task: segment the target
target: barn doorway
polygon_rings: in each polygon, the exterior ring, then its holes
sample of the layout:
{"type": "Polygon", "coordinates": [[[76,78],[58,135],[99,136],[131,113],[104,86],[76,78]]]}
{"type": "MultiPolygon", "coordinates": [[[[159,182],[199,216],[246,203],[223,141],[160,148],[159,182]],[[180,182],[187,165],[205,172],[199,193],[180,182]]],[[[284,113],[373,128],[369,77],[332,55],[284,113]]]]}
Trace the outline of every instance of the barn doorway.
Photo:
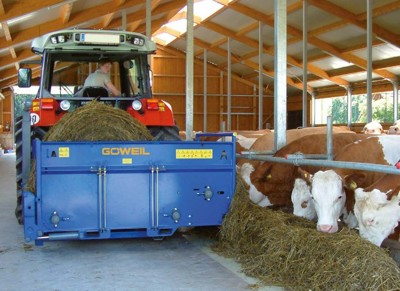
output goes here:
{"type": "Polygon", "coordinates": [[[302,127],[302,110],[299,110],[295,111],[288,111],[287,116],[287,129],[294,129],[298,127],[302,127]]]}

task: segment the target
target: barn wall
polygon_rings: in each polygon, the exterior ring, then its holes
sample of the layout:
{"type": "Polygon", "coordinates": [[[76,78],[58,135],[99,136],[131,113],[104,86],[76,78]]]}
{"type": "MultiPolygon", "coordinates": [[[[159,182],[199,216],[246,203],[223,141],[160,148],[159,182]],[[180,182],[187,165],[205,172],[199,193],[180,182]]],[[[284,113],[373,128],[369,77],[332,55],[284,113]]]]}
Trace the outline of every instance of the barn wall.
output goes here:
{"type": "MultiPolygon", "coordinates": [[[[155,97],[160,98],[170,103],[173,109],[176,121],[180,130],[185,130],[186,92],[185,88],[186,84],[186,60],[184,55],[180,56],[170,54],[160,49],[152,59],[152,68],[154,77],[153,84],[153,92],[155,97]]],[[[244,83],[232,78],[231,85],[231,94],[232,98],[231,113],[231,130],[250,130],[257,129],[258,123],[258,90],[254,92],[253,85],[249,83],[244,83]]],[[[222,74],[216,69],[209,65],[207,71],[207,131],[217,131],[221,129],[222,122],[225,122],[225,127],[227,130],[227,79],[226,74],[222,74]]],[[[195,131],[204,131],[203,121],[204,115],[204,91],[203,62],[194,63],[194,122],[193,126],[195,131]]],[[[264,98],[263,106],[264,117],[263,115],[264,127],[268,123],[273,126],[273,98],[264,98]]]]}
{"type": "Polygon", "coordinates": [[[8,122],[12,127],[12,123],[13,113],[12,115],[13,108],[12,103],[13,99],[12,96],[12,92],[9,90],[5,91],[1,93],[4,95],[5,99],[0,99],[0,108],[1,112],[0,121],[0,132],[4,132],[5,130],[5,126],[8,122]]]}

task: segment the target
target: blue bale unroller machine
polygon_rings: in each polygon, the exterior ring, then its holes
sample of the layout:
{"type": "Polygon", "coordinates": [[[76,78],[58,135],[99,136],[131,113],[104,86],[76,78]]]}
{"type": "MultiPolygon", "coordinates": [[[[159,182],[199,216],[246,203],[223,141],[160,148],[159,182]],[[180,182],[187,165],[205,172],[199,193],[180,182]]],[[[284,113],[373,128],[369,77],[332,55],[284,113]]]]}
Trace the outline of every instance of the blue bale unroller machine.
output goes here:
{"type": "Polygon", "coordinates": [[[44,142],[36,140],[33,147],[36,164],[36,193],[23,191],[23,205],[25,242],[34,242],[39,245],[48,240],[78,240],[152,237],[159,238],[173,235],[179,227],[213,226],[220,225],[229,209],[235,190],[235,138],[230,134],[220,134],[232,136],[229,142],[186,141],[132,142],[44,142]]]}

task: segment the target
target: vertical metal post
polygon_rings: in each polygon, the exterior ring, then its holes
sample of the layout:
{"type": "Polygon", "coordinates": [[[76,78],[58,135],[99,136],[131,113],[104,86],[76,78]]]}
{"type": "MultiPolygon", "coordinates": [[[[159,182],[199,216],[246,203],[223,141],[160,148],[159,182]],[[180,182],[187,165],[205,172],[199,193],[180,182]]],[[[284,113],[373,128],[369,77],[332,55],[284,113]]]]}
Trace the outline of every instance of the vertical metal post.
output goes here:
{"type": "Polygon", "coordinates": [[[347,93],[347,123],[348,127],[351,127],[352,121],[352,85],[350,85],[346,87],[347,93]]]}
{"type": "Polygon", "coordinates": [[[203,131],[206,132],[207,132],[207,51],[208,50],[204,49],[203,68],[203,98],[204,106],[203,131]]]}
{"type": "Polygon", "coordinates": [[[122,30],[126,31],[127,27],[127,18],[126,11],[124,8],[122,11],[122,30]]]}
{"type": "Polygon", "coordinates": [[[333,160],[333,136],[332,138],[333,129],[332,116],[328,116],[327,119],[327,157],[328,160],[333,160]]]}
{"type": "Polygon", "coordinates": [[[398,99],[399,83],[398,79],[396,79],[392,81],[393,85],[393,105],[394,113],[393,111],[394,117],[394,121],[397,121],[399,119],[398,114],[398,99]]]}
{"type": "Polygon", "coordinates": [[[231,84],[231,39],[232,38],[228,37],[228,57],[227,82],[227,130],[230,131],[231,129],[231,84]]]}
{"type": "Polygon", "coordinates": [[[194,63],[194,58],[193,39],[194,41],[193,32],[194,15],[193,6],[193,0],[187,0],[187,20],[186,49],[187,53],[186,54],[186,140],[191,140],[193,132],[193,100],[194,96],[193,85],[194,63]]]}
{"type": "Polygon", "coordinates": [[[312,110],[311,112],[312,114],[311,119],[311,123],[312,127],[315,127],[316,109],[316,92],[313,90],[311,93],[311,104],[312,102],[311,106],[312,110]]]}
{"type": "Polygon", "coordinates": [[[259,48],[258,57],[259,67],[258,65],[259,73],[258,80],[259,94],[258,99],[259,97],[258,104],[259,109],[258,124],[258,128],[259,130],[263,129],[263,91],[264,93],[263,86],[263,63],[262,59],[263,51],[262,28],[262,23],[263,22],[259,21],[259,29],[258,33],[259,43],[259,48]]]}
{"type": "MultiPolygon", "coordinates": [[[[151,30],[151,0],[146,0],[146,35],[150,40],[152,35],[151,30]]],[[[151,69],[152,65],[152,55],[148,55],[147,57],[148,63],[151,69]]]]}
{"type": "Polygon", "coordinates": [[[149,38],[151,38],[151,0],[146,0],[146,36],[149,38]]]}
{"type": "Polygon", "coordinates": [[[372,19],[372,12],[373,0],[366,0],[367,4],[367,118],[366,122],[371,122],[372,120],[372,24],[373,26],[372,19]]]}
{"type": "Polygon", "coordinates": [[[28,180],[30,175],[31,161],[31,124],[30,109],[32,104],[32,100],[26,99],[23,104],[22,121],[22,178],[22,185],[26,184],[28,180]]]}
{"type": "Polygon", "coordinates": [[[287,5],[286,0],[275,0],[274,5],[275,14],[274,23],[274,47],[275,53],[274,66],[275,70],[274,89],[274,129],[275,127],[274,136],[274,147],[275,151],[286,145],[287,114],[287,59],[287,5]]]}
{"type": "Polygon", "coordinates": [[[308,19],[307,15],[308,9],[308,2],[307,0],[303,0],[303,44],[302,42],[303,50],[303,82],[302,103],[303,110],[302,119],[302,125],[303,127],[307,127],[307,123],[308,101],[307,103],[308,96],[307,92],[308,74],[307,68],[308,64],[308,56],[307,47],[308,41],[308,25],[307,27],[308,22],[307,19],[308,19]]]}

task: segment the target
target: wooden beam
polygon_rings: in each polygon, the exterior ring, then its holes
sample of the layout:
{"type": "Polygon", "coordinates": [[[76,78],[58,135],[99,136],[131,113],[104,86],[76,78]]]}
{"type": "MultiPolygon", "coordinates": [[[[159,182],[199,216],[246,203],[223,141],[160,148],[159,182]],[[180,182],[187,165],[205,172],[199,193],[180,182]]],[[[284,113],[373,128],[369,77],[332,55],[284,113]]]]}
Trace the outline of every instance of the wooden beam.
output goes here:
{"type": "Polygon", "coordinates": [[[9,27],[7,23],[8,22],[2,22],[1,24],[5,37],[6,41],[10,42],[11,40],[12,42],[12,38],[9,27]]]}
{"type": "MultiPolygon", "coordinates": [[[[130,24],[129,29],[131,31],[136,31],[137,28],[141,23],[146,21],[146,18],[142,20],[139,20],[135,21],[130,24]]],[[[159,5],[161,1],[162,0],[154,0],[152,1],[151,2],[151,11],[153,12],[159,5]]],[[[153,13],[152,14],[153,16],[153,13]]]]}
{"type": "Polygon", "coordinates": [[[62,21],[64,24],[68,23],[69,19],[70,19],[71,13],[73,7],[73,3],[74,2],[63,5],[63,6],[61,10],[61,17],[62,21]]]}
{"type": "MultiPolygon", "coordinates": [[[[366,30],[367,26],[366,20],[361,20],[357,19],[357,15],[329,1],[323,0],[308,0],[309,4],[319,8],[322,10],[334,15],[345,20],[345,21],[363,29],[366,30]]],[[[373,24],[372,30],[376,35],[378,37],[400,48],[400,41],[398,36],[376,24],[373,24]]]]}
{"type": "MultiPolygon", "coordinates": [[[[53,31],[69,28],[78,25],[87,21],[88,19],[88,15],[94,15],[99,19],[103,16],[108,14],[112,12],[116,12],[120,10],[122,6],[118,6],[112,1],[106,3],[86,9],[82,11],[72,14],[71,15],[68,23],[64,24],[60,19],[53,20],[16,32],[14,37],[12,43],[7,43],[4,38],[0,38],[0,49],[8,48],[6,47],[11,46],[15,46],[21,43],[29,41],[34,38],[53,31]]],[[[126,1],[122,8],[129,8],[133,6],[140,5],[142,2],[142,0],[126,0],[126,1]]],[[[35,3],[40,1],[36,1],[35,3]]]]}
{"type": "Polygon", "coordinates": [[[40,1],[17,1],[11,2],[6,4],[2,3],[3,9],[6,12],[0,14],[0,22],[8,21],[15,18],[28,14],[33,13],[39,10],[53,6],[65,2],[65,0],[42,0],[40,1]]]}
{"type": "Polygon", "coordinates": [[[5,14],[5,10],[3,2],[3,0],[0,0],[0,16],[4,16],[5,14]]]}
{"type": "MultiPolygon", "coordinates": [[[[186,2],[186,0],[176,0],[174,1],[168,2],[165,4],[157,6],[154,10],[152,14],[153,15],[163,14],[172,10],[176,10],[177,13],[181,8],[185,6],[186,2]]],[[[128,15],[127,16],[127,23],[130,23],[135,22],[139,19],[145,19],[146,15],[146,11],[145,8],[144,8],[128,15]]],[[[121,26],[122,24],[122,19],[118,18],[120,19],[116,19],[112,20],[109,26],[111,28],[116,28],[121,26]]],[[[152,24],[152,32],[155,32],[163,24],[165,23],[165,18],[162,19],[164,19],[161,25],[160,24],[154,31],[154,21],[152,24]]],[[[141,24],[143,25],[137,27],[136,31],[141,33],[142,32],[146,29],[142,30],[139,27],[145,26],[145,24],[141,24]]],[[[144,1],[137,1],[142,3],[144,1]]]]}
{"type": "Polygon", "coordinates": [[[104,16],[103,17],[103,21],[102,19],[101,25],[103,28],[107,28],[110,24],[112,19],[113,19],[115,13],[113,12],[114,13],[110,13],[104,16]]]}

